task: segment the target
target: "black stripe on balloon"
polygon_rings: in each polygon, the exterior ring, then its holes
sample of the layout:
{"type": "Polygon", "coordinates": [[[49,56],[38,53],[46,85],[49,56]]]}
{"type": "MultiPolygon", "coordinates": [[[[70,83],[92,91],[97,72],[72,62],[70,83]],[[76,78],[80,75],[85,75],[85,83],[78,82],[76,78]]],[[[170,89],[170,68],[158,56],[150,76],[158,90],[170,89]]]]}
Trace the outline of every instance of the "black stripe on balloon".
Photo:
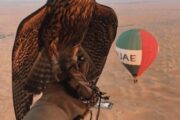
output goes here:
{"type": "Polygon", "coordinates": [[[128,70],[132,75],[134,77],[136,77],[140,68],[140,65],[134,65],[124,64],[123,62],[123,64],[128,70]]]}

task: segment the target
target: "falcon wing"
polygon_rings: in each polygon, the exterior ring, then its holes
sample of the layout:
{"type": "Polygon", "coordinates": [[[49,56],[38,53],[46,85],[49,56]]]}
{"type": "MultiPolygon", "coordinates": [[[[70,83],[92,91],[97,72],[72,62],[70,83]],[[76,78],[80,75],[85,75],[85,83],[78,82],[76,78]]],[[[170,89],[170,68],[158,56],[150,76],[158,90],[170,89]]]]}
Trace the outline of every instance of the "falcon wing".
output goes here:
{"type": "Polygon", "coordinates": [[[24,116],[29,110],[33,100],[33,94],[28,93],[25,91],[24,90],[24,86],[29,73],[36,59],[39,54],[39,47],[38,34],[42,21],[46,14],[46,7],[44,6],[26,18],[21,22],[17,31],[16,38],[14,44],[12,56],[12,79],[13,99],[14,107],[16,118],[18,120],[22,120],[24,116]]]}
{"type": "Polygon", "coordinates": [[[118,22],[117,17],[113,9],[110,8],[106,6],[101,5],[97,3],[95,9],[94,14],[91,21],[88,32],[87,33],[84,40],[83,39],[81,51],[85,56],[89,62],[90,64],[90,69],[88,75],[87,73],[87,78],[88,80],[92,80],[95,84],[96,83],[100,75],[101,74],[105,64],[110,48],[115,38],[117,30],[118,22]]]}

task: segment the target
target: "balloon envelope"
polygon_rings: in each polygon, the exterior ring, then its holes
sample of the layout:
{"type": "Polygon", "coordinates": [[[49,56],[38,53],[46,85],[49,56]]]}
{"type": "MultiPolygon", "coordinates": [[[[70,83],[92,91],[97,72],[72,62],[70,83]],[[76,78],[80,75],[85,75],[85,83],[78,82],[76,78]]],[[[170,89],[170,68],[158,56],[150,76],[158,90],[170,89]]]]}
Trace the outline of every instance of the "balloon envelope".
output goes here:
{"type": "Polygon", "coordinates": [[[119,58],[124,65],[130,72],[134,77],[137,77],[141,75],[152,63],[156,57],[158,52],[158,44],[155,38],[148,32],[144,30],[140,29],[133,29],[125,32],[120,35],[116,42],[116,50],[118,54],[119,58]]]}

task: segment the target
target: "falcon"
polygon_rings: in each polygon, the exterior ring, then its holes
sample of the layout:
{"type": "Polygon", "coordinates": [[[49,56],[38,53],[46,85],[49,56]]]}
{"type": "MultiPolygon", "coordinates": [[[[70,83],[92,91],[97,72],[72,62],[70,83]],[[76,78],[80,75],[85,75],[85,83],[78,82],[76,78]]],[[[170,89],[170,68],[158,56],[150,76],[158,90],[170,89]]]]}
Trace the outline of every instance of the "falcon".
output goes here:
{"type": "Polygon", "coordinates": [[[108,55],[111,45],[114,40],[116,35],[117,25],[117,17],[114,11],[110,8],[97,3],[93,0],[48,0],[46,4],[36,11],[24,19],[20,24],[18,28],[14,44],[12,56],[12,79],[13,99],[15,114],[17,120],[22,120],[29,110],[33,102],[33,96],[38,93],[43,92],[44,89],[46,89],[46,85],[50,83],[54,80],[58,81],[64,75],[62,71],[68,71],[74,64],[79,63],[79,67],[84,60],[89,64],[89,68],[85,77],[94,84],[97,82],[102,71],[108,55]]]}

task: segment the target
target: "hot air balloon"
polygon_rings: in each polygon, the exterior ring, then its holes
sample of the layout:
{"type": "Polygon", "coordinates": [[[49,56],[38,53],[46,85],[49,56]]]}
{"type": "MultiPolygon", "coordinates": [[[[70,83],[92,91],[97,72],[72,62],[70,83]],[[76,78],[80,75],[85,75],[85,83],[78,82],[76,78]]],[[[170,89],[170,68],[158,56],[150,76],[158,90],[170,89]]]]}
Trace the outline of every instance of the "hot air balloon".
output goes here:
{"type": "Polygon", "coordinates": [[[150,33],[142,29],[132,29],[122,33],[119,37],[116,42],[116,50],[118,54],[119,59],[132,75],[134,78],[134,82],[137,82],[137,77],[138,77],[152,64],[158,53],[159,49],[158,43],[157,42],[154,36],[150,33]]]}

